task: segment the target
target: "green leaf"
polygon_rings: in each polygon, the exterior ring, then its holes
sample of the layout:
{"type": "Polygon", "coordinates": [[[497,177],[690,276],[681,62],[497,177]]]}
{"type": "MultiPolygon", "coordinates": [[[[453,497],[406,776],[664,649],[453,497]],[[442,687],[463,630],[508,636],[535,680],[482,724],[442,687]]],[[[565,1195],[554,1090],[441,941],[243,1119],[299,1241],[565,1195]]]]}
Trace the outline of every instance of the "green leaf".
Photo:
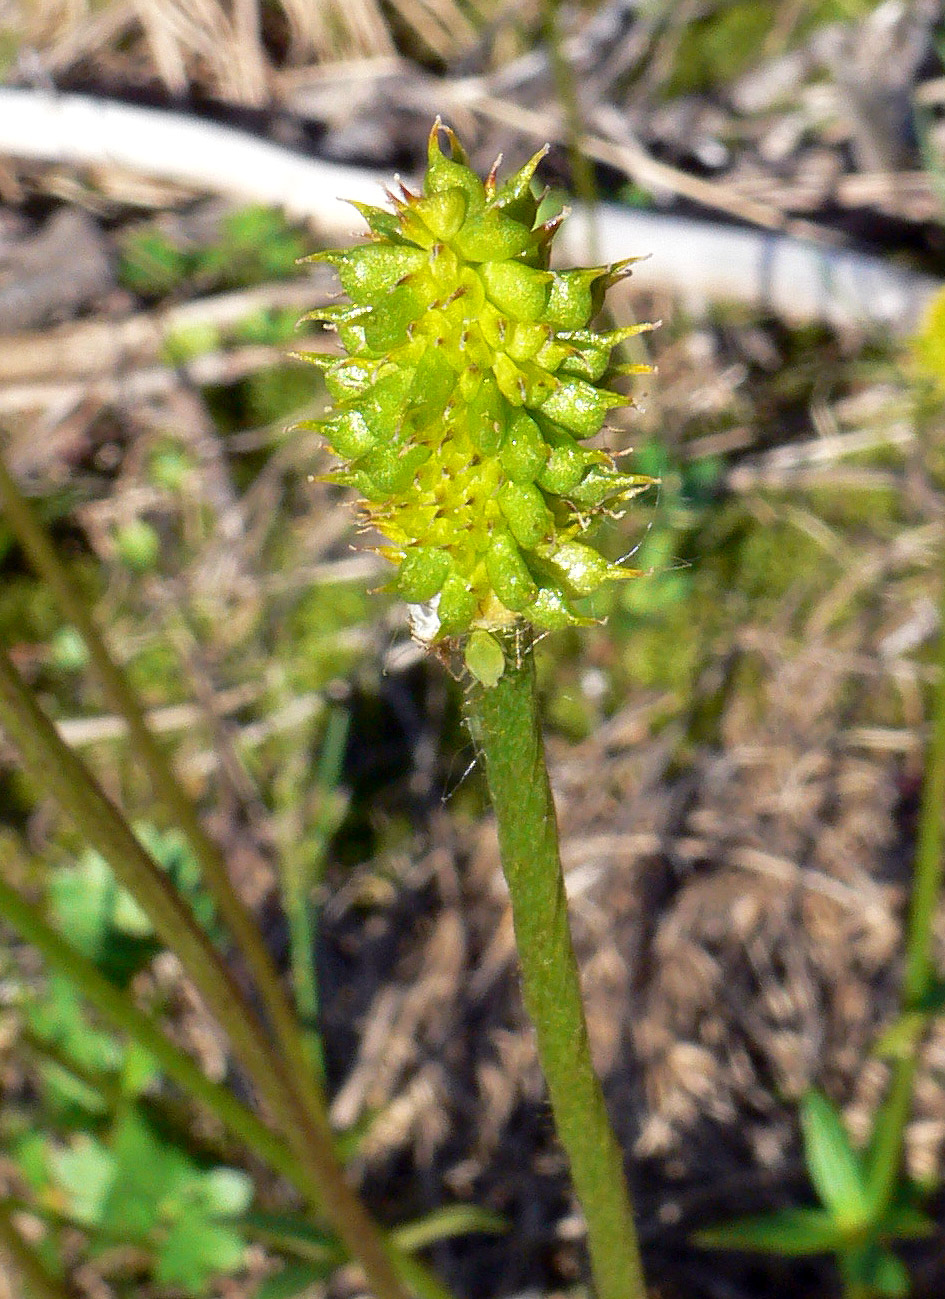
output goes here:
{"type": "Polygon", "coordinates": [[[78,1076],[68,1071],[66,1061],[74,1064],[78,1074],[111,1075],[121,1066],[123,1052],[115,1038],[94,1026],[87,1013],[84,1002],[70,982],[61,976],[49,976],[40,998],[28,1010],[28,1025],[38,1041],[54,1046],[63,1059],[62,1065],[43,1061],[41,1069],[44,1085],[48,1088],[50,1100],[58,1107],[75,1105],[93,1112],[100,1112],[103,1100],[78,1076]]]}
{"type": "Polygon", "coordinates": [[[107,1201],[116,1176],[116,1162],[108,1150],[90,1136],[81,1133],[73,1141],[69,1148],[50,1151],[49,1166],[54,1180],[67,1199],[69,1216],[82,1225],[93,1228],[101,1226],[106,1216],[107,1201]]]}
{"type": "Polygon", "coordinates": [[[859,1158],[851,1144],[839,1112],[821,1092],[811,1090],[801,1101],[800,1114],[807,1168],[817,1192],[825,1206],[831,1210],[838,1223],[848,1230],[865,1226],[870,1220],[871,1212],[865,1177],[859,1158]]]}
{"type": "Polygon", "coordinates": [[[269,1247],[292,1255],[301,1260],[330,1270],[340,1265],[346,1257],[344,1249],[335,1237],[305,1220],[292,1214],[277,1214],[257,1211],[242,1215],[236,1224],[243,1232],[261,1241],[269,1247]]]}
{"type": "Polygon", "coordinates": [[[181,1218],[170,1228],[159,1250],[154,1274],[155,1280],[162,1284],[178,1286],[193,1296],[204,1295],[208,1283],[215,1274],[233,1272],[242,1267],[245,1257],[245,1243],[236,1229],[203,1219],[197,1214],[181,1218]]]}
{"type": "Polygon", "coordinates": [[[135,1042],[131,1041],[127,1047],[121,1073],[120,1081],[122,1092],[126,1097],[135,1097],[144,1093],[159,1076],[160,1071],[153,1055],[135,1042]]]}
{"type": "Polygon", "coordinates": [[[848,1252],[840,1258],[841,1271],[845,1285],[851,1292],[882,1296],[886,1296],[890,1299],[905,1299],[911,1292],[910,1278],[906,1268],[895,1254],[872,1241],[848,1252]]]}
{"type": "Polygon", "coordinates": [[[878,1233],[883,1240],[905,1240],[924,1239],[934,1235],[938,1230],[938,1225],[934,1219],[921,1210],[911,1205],[901,1205],[890,1208],[882,1220],[878,1233]]]}
{"type": "Polygon", "coordinates": [[[231,1217],[246,1212],[253,1197],[253,1180],[245,1173],[239,1170],[223,1167],[217,1167],[200,1174],[199,1195],[209,1214],[214,1217],[231,1217]]]}
{"type": "Polygon", "coordinates": [[[911,1292],[911,1280],[907,1269],[901,1260],[888,1250],[880,1250],[869,1274],[868,1284],[881,1296],[887,1296],[891,1299],[905,1299],[911,1292]]]}
{"type": "Polygon", "coordinates": [[[509,1230],[509,1223],[502,1216],[475,1205],[457,1204],[442,1207],[408,1223],[400,1225],[391,1232],[391,1237],[398,1247],[409,1253],[425,1248],[441,1240],[477,1233],[500,1234],[509,1230]]]}
{"type": "Polygon", "coordinates": [[[837,1252],[844,1248],[845,1232],[826,1209],[790,1208],[769,1214],[735,1220],[699,1231],[692,1236],[696,1243],[707,1248],[763,1253],[786,1257],[799,1257],[837,1252]]]}
{"type": "Polygon", "coordinates": [[[55,871],[50,876],[48,890],[52,918],[57,927],[82,954],[97,962],[101,958],[105,943],[105,937],[114,908],[118,886],[111,871],[104,858],[92,851],[83,854],[76,866],[55,871]]]}
{"type": "Polygon", "coordinates": [[[102,1225],[109,1235],[130,1242],[147,1241],[158,1222],[178,1217],[184,1196],[197,1171],[186,1155],[158,1138],[135,1110],[130,1108],[119,1120],[113,1132],[111,1151],[115,1164],[115,1174],[102,1213],[102,1225]]]}
{"type": "Polygon", "coordinates": [[[916,1009],[924,1012],[929,1015],[935,1015],[945,1010],[945,980],[933,978],[930,982],[924,994],[919,1000],[916,1009]]]}

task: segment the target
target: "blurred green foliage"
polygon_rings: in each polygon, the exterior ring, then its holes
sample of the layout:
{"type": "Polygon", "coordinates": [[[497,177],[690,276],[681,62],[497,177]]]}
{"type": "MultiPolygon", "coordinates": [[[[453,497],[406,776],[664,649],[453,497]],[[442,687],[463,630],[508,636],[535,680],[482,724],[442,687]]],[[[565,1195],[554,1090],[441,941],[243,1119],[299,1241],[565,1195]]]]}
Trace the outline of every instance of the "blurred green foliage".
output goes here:
{"type": "Polygon", "coordinates": [[[183,292],[206,292],[245,287],[298,274],[298,262],[309,250],[307,237],[274,209],[261,206],[248,206],[223,216],[217,239],[202,246],[193,246],[155,226],[138,227],[126,235],[122,244],[118,275],[125,286],[144,297],[162,297],[183,292]]]}
{"type": "Polygon", "coordinates": [[[681,28],[671,71],[661,90],[667,98],[707,91],[726,85],[756,63],[760,56],[776,54],[807,37],[815,29],[833,22],[855,20],[876,7],[877,0],[809,0],[803,4],[785,5],[779,0],[723,0],[699,7],[698,16],[681,28]]]}

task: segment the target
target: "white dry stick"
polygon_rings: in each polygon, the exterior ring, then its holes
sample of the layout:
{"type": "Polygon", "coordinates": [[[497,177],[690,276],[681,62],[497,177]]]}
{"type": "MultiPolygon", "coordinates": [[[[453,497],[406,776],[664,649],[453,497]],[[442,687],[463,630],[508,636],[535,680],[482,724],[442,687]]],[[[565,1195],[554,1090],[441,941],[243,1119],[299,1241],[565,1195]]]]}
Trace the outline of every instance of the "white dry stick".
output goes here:
{"type": "MultiPolygon", "coordinates": [[[[0,156],[92,167],[116,167],[198,190],[281,207],[292,217],[311,219],[328,241],[351,240],[359,221],[346,199],[381,204],[389,176],[309,158],[230,126],[180,114],[77,95],[0,86],[0,156]]],[[[634,269],[634,286],[677,294],[696,310],[707,302],[735,302],[772,313],[794,324],[818,321],[837,327],[905,335],[912,331],[941,282],[864,254],[813,244],[787,235],[627,209],[604,202],[597,212],[600,257],[607,262],[643,252],[650,255],[634,269]]],[[[559,244],[566,258],[584,242],[583,221],[575,219],[565,225],[559,244]]]]}

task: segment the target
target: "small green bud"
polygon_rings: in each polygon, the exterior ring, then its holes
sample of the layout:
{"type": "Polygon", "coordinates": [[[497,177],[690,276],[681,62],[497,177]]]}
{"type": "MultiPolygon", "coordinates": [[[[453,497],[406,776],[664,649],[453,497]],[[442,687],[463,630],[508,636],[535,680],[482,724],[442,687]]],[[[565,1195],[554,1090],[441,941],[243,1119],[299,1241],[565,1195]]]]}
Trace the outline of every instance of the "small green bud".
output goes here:
{"type": "Polygon", "coordinates": [[[420,248],[384,243],[365,245],[341,252],[317,253],[307,260],[327,261],[336,266],[344,289],[353,302],[360,305],[371,305],[411,273],[420,269],[426,260],[425,254],[420,248]]]}
{"type": "Polygon", "coordinates": [[[84,639],[74,627],[67,625],[57,630],[50,642],[50,652],[53,663],[59,670],[70,672],[84,670],[89,662],[89,653],[84,639]]]}
{"type": "Polygon", "coordinates": [[[476,629],[470,635],[465,646],[464,657],[466,665],[471,674],[487,689],[493,688],[503,675],[505,668],[505,658],[503,648],[494,637],[482,629],[476,629]]]}
{"type": "Polygon", "coordinates": [[[133,572],[141,574],[154,570],[157,566],[160,558],[161,544],[159,536],[155,528],[144,520],[136,519],[117,528],[114,540],[119,559],[133,572]]]}
{"type": "Polygon", "coordinates": [[[441,589],[449,573],[450,565],[446,552],[430,547],[416,547],[406,554],[401,564],[397,579],[398,589],[405,599],[413,603],[421,603],[431,600],[441,589]]]}
{"type": "Polygon", "coordinates": [[[626,404],[625,399],[618,394],[599,389],[582,379],[571,378],[560,383],[542,404],[541,409],[544,414],[578,436],[584,438],[592,436],[600,431],[609,409],[626,404]]]}
{"type": "Polygon", "coordinates": [[[512,535],[499,531],[494,537],[486,556],[487,572],[495,592],[506,607],[515,612],[520,612],[538,597],[538,589],[512,535]]]}
{"type": "Polygon", "coordinates": [[[447,241],[457,234],[463,223],[467,210],[467,195],[460,189],[452,188],[439,191],[427,198],[417,200],[409,210],[425,224],[437,241],[447,241]]]}
{"type": "Polygon", "coordinates": [[[599,267],[558,272],[554,274],[550,290],[548,305],[548,318],[555,325],[564,330],[578,330],[586,326],[595,312],[592,286],[606,273],[606,268],[599,267]]]}
{"type": "Polygon", "coordinates": [[[302,356],[322,369],[336,411],[317,426],[342,463],[332,477],[365,497],[365,520],[387,538],[382,552],[399,568],[392,586],[412,605],[430,605],[422,616],[434,639],[468,636],[468,667],[483,684],[494,684],[502,670],[502,646],[489,634],[525,621],[544,629],[585,623],[571,602],[632,573],[600,556],[583,538],[595,513],[622,506],[650,479],[621,472],[607,452],[580,445],[602,430],[610,410],[629,401],[603,385],[627,368],[614,363],[613,350],[647,325],[597,333],[590,325],[608,287],[625,273],[628,263],[562,271],[550,270],[551,243],[561,218],[541,223],[533,179],[542,151],[504,183],[477,177],[454,133],[437,122],[430,135],[423,194],[393,198],[394,211],[356,204],[371,232],[358,248],[315,255],[336,267],[350,301],[319,308],[309,316],[336,331],[346,357],[302,356]]]}
{"type": "Polygon", "coordinates": [[[467,630],[476,614],[477,608],[476,595],[457,575],[450,575],[444,583],[437,608],[440,630],[443,635],[457,635],[467,630]]]}
{"type": "Polygon", "coordinates": [[[526,227],[498,211],[487,211],[467,221],[455,239],[454,246],[461,257],[472,263],[496,263],[524,252],[532,242],[531,234],[526,227]]]}
{"type": "Polygon", "coordinates": [[[545,465],[536,479],[542,488],[553,495],[567,496],[581,481],[589,462],[588,454],[575,445],[562,445],[554,448],[550,453],[545,465]]]}
{"type": "Polygon", "coordinates": [[[532,322],[541,320],[548,301],[551,274],[513,261],[485,262],[480,268],[480,274],[487,296],[494,305],[518,320],[532,322]]]}
{"type": "Polygon", "coordinates": [[[523,411],[518,411],[512,420],[507,437],[500,455],[501,466],[510,480],[517,483],[531,482],[536,478],[549,458],[550,450],[534,420],[523,411]]]}
{"type": "Polygon", "coordinates": [[[468,402],[467,413],[469,435],[474,447],[482,454],[492,456],[500,449],[505,435],[505,423],[507,416],[507,406],[494,379],[487,374],[482,380],[476,393],[468,402]]]}
{"type": "Polygon", "coordinates": [[[560,574],[561,584],[567,593],[576,598],[591,594],[607,580],[624,579],[636,576],[635,571],[622,568],[609,562],[597,551],[588,545],[575,541],[566,541],[554,546],[547,555],[548,563],[560,574]]]}
{"type": "Polygon", "coordinates": [[[546,539],[554,529],[554,518],[547,506],[540,490],[532,484],[520,484],[507,480],[500,489],[497,496],[499,505],[515,541],[525,550],[534,550],[542,540],[546,539]]]}
{"type": "MultiPolygon", "coordinates": [[[[332,449],[340,457],[351,460],[363,456],[375,446],[375,437],[368,426],[364,414],[358,410],[348,410],[321,427],[332,449]]],[[[305,428],[319,428],[317,421],[303,421],[299,426],[305,428]]]]}

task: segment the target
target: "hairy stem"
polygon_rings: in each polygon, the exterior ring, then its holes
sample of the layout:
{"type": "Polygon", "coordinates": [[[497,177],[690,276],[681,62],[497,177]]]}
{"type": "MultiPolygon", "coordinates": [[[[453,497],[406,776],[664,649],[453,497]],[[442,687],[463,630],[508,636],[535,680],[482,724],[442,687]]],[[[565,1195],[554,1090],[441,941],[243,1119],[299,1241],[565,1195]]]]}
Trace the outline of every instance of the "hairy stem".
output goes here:
{"type": "Polygon", "coordinates": [[[603,1093],[592,1064],[577,967],[571,940],[556,823],[538,716],[532,647],[506,640],[506,671],[493,688],[474,687],[466,700],[467,720],[481,756],[497,821],[502,866],[509,888],[526,1007],[535,1027],[539,1056],[548,1086],[557,1132],[569,1158],[577,1195],[586,1217],[590,1258],[598,1299],[643,1299],[646,1292],[622,1155],[606,1111],[603,1093]]]}

